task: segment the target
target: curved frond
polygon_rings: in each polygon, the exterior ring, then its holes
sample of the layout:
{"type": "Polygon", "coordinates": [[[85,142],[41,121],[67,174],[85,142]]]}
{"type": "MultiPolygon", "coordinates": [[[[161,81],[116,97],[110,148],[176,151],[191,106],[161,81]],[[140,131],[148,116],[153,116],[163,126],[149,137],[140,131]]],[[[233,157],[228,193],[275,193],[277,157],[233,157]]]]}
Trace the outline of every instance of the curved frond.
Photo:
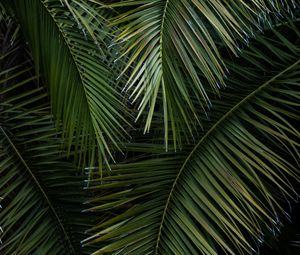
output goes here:
{"type": "Polygon", "coordinates": [[[47,1],[41,0],[17,1],[7,1],[7,5],[12,8],[29,43],[34,59],[37,72],[41,72],[48,85],[52,109],[57,120],[62,121],[65,139],[70,151],[72,145],[82,165],[88,158],[89,164],[93,165],[96,157],[107,160],[106,154],[111,154],[112,148],[118,149],[121,142],[126,137],[124,112],[126,112],[125,107],[121,104],[122,100],[115,83],[114,68],[109,52],[104,44],[108,32],[105,25],[106,21],[100,10],[91,2],[87,2],[83,5],[80,0],[71,2],[57,0],[47,1]]]}
{"type": "Polygon", "coordinates": [[[300,151],[300,133],[296,127],[299,123],[300,99],[300,34],[297,28],[299,23],[289,22],[279,24],[276,29],[257,36],[256,41],[243,51],[240,58],[233,63],[229,61],[228,66],[231,75],[226,81],[228,88],[221,92],[222,100],[214,102],[211,113],[212,119],[205,125],[202,137],[191,150],[168,155],[155,154],[153,159],[115,166],[112,175],[92,182],[91,189],[101,193],[89,202],[94,206],[88,210],[92,211],[111,210],[117,215],[110,220],[100,223],[90,230],[91,236],[84,243],[100,243],[103,247],[92,254],[217,254],[222,250],[228,254],[249,254],[258,248],[266,231],[276,231],[280,226],[282,218],[286,213],[282,206],[285,201],[297,198],[292,182],[299,183],[300,151]]]}
{"type": "Polygon", "coordinates": [[[89,249],[81,249],[80,240],[85,237],[84,230],[91,225],[90,219],[81,214],[82,203],[87,197],[83,191],[82,186],[83,176],[78,175],[73,164],[63,160],[63,155],[61,151],[61,134],[57,133],[48,104],[48,96],[43,87],[37,85],[38,78],[34,73],[31,60],[26,54],[24,45],[20,42],[19,29],[10,19],[0,19],[1,25],[0,38],[1,48],[0,63],[1,69],[0,78],[0,194],[2,207],[0,211],[1,240],[0,253],[4,255],[17,254],[88,254],[89,249]]]}
{"type": "Polygon", "coordinates": [[[212,94],[219,94],[220,87],[224,86],[225,66],[219,48],[220,44],[225,45],[231,53],[238,54],[240,41],[248,39],[255,29],[259,29],[259,19],[265,20],[264,16],[266,12],[278,11],[283,8],[292,8],[297,4],[293,1],[268,1],[262,0],[250,1],[191,0],[159,0],[155,1],[149,0],[145,1],[127,0],[110,4],[111,7],[120,7],[121,14],[115,18],[112,24],[120,26],[120,32],[116,35],[118,43],[122,45],[122,56],[128,56],[129,59],[123,73],[129,71],[130,75],[123,90],[131,93],[132,102],[138,101],[138,119],[143,112],[147,113],[144,132],[149,132],[155,111],[163,111],[164,119],[166,148],[170,129],[172,130],[174,143],[178,142],[182,130],[181,126],[185,126],[191,137],[195,130],[201,126],[198,111],[206,112],[211,106],[212,94]],[[209,81],[210,87],[205,80],[209,81]]]}

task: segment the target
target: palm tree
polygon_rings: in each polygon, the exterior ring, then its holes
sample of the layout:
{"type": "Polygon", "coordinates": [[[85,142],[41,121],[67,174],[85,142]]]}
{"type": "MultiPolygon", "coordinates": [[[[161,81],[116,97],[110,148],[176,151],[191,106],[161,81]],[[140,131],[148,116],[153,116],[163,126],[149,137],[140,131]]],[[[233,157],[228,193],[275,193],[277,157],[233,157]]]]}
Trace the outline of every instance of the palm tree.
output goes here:
{"type": "Polygon", "coordinates": [[[300,108],[300,59],[299,2],[292,0],[281,1],[257,0],[252,1],[190,0],[121,0],[100,2],[93,0],[3,0],[0,4],[1,39],[0,102],[1,119],[0,134],[0,195],[1,199],[0,224],[2,230],[0,251],[4,254],[246,254],[259,250],[260,243],[272,243],[289,216],[287,205],[293,206],[298,197],[300,156],[299,112],[300,108]]]}

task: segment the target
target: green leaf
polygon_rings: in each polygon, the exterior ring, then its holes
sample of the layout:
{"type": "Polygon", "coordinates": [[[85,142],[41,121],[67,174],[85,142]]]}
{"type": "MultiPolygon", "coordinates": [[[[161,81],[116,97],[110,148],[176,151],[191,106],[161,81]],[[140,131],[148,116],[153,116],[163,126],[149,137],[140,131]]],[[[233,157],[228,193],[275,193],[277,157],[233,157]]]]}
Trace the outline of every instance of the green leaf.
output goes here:
{"type": "Polygon", "coordinates": [[[0,236],[1,242],[0,253],[4,255],[15,254],[89,254],[89,248],[82,249],[79,241],[87,236],[83,233],[92,223],[93,217],[87,217],[80,212],[84,209],[82,203],[88,196],[83,190],[83,177],[72,163],[65,160],[65,154],[61,149],[61,133],[57,133],[49,107],[47,95],[44,88],[38,85],[38,78],[33,71],[31,58],[26,54],[26,48],[20,35],[18,27],[8,17],[0,16],[1,27],[0,34],[0,43],[2,47],[0,64],[2,68],[0,75],[0,192],[1,201],[0,220],[1,231],[0,236]]]}
{"type": "MultiPolygon", "coordinates": [[[[293,23],[289,21],[276,26],[276,30],[266,31],[266,35],[258,34],[256,40],[240,54],[240,58],[234,61],[228,61],[228,67],[231,74],[226,81],[227,89],[221,92],[221,100],[214,100],[209,122],[204,122],[204,130],[196,145],[179,153],[169,154],[159,154],[153,149],[152,159],[143,160],[133,156],[133,163],[126,163],[114,166],[112,174],[102,179],[96,179],[91,184],[90,189],[98,193],[93,200],[87,201],[92,204],[90,211],[108,210],[114,212],[115,216],[108,220],[100,223],[90,230],[91,237],[85,239],[85,244],[97,243],[102,244],[102,248],[92,254],[218,254],[222,251],[228,254],[249,254],[256,250],[264,234],[269,231],[277,232],[285,213],[283,206],[284,202],[294,200],[297,196],[292,183],[299,183],[300,149],[300,133],[296,127],[299,123],[300,97],[300,39],[297,27],[299,22],[293,23]]],[[[140,144],[140,151],[142,154],[144,145],[140,144]]],[[[133,148],[137,151],[138,145],[133,148]]]]}
{"type": "Polygon", "coordinates": [[[112,24],[121,27],[116,34],[116,42],[122,46],[121,50],[122,56],[128,56],[128,61],[122,73],[129,74],[124,90],[130,93],[132,102],[137,102],[138,109],[137,120],[144,112],[146,115],[144,132],[146,133],[150,131],[152,121],[156,119],[155,112],[163,112],[165,131],[164,135],[166,150],[168,146],[170,129],[173,134],[172,138],[175,145],[180,143],[181,132],[186,132],[191,137],[201,125],[201,115],[209,110],[212,98],[219,94],[220,87],[224,87],[224,79],[226,67],[220,49],[220,45],[225,45],[226,49],[236,55],[239,51],[243,40],[247,41],[255,29],[261,29],[258,21],[267,22],[266,13],[272,11],[276,12],[293,6],[294,1],[268,1],[264,0],[248,1],[233,0],[229,1],[211,0],[206,1],[194,0],[155,0],[128,0],[126,1],[117,1],[108,5],[120,11],[120,15],[113,18],[112,24]]]}
{"type": "Polygon", "coordinates": [[[29,43],[33,56],[37,73],[41,72],[48,86],[52,109],[57,121],[62,121],[64,136],[69,153],[74,150],[79,159],[80,164],[94,164],[96,158],[102,158],[107,161],[107,155],[113,157],[112,150],[120,149],[120,143],[127,138],[125,129],[126,123],[124,116],[126,109],[123,104],[115,82],[114,71],[117,67],[112,65],[110,53],[104,43],[107,37],[106,20],[102,12],[97,10],[98,5],[91,1],[83,4],[81,0],[72,2],[56,0],[52,1],[34,0],[27,1],[17,0],[15,1],[7,1],[7,5],[12,8],[29,43]]]}

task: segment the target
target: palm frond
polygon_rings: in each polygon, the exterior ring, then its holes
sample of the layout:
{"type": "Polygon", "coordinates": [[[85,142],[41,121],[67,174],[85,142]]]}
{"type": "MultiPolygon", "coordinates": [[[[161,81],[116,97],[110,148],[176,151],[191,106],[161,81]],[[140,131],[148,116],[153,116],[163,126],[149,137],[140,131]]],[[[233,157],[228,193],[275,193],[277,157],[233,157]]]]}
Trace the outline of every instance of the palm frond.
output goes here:
{"type": "Polygon", "coordinates": [[[131,93],[132,102],[138,101],[138,119],[145,111],[147,115],[144,132],[149,132],[152,121],[155,116],[155,111],[162,111],[164,116],[166,148],[168,146],[169,134],[171,129],[175,145],[179,140],[183,129],[188,129],[189,135],[193,137],[193,132],[201,126],[198,111],[206,112],[211,106],[211,101],[212,94],[219,94],[219,89],[223,86],[226,67],[223,61],[218,45],[224,44],[231,53],[237,54],[241,41],[247,41],[253,31],[260,28],[259,21],[264,19],[266,12],[276,12],[282,9],[288,9],[297,6],[295,1],[268,1],[262,0],[250,1],[229,1],[211,0],[207,1],[191,0],[181,0],[137,1],[129,0],[125,1],[118,1],[108,6],[118,8],[122,14],[114,18],[113,25],[120,26],[120,32],[116,35],[118,43],[122,45],[122,56],[128,56],[129,59],[123,73],[131,73],[123,90],[131,93]],[[203,81],[208,79],[209,85],[203,81]]]}
{"type": "Polygon", "coordinates": [[[170,154],[154,154],[152,159],[125,164],[114,166],[111,175],[92,182],[90,188],[100,194],[88,202],[92,205],[89,211],[102,211],[108,210],[117,214],[109,220],[98,224],[90,230],[91,236],[84,243],[100,243],[103,247],[92,254],[217,254],[222,251],[228,254],[249,254],[258,249],[264,234],[269,231],[276,232],[285,214],[282,204],[286,201],[296,199],[297,195],[291,183],[295,182],[299,183],[300,137],[299,130],[295,127],[299,125],[300,97],[300,34],[297,28],[299,24],[288,21],[263,35],[258,33],[256,40],[242,52],[239,59],[233,62],[228,60],[229,77],[226,81],[228,88],[221,92],[221,100],[214,102],[210,120],[205,124],[203,133],[196,146],[180,153],[170,154]]]}
{"type": "Polygon", "coordinates": [[[294,241],[293,239],[290,243],[291,246],[296,248],[298,252],[300,249],[300,233],[299,235],[298,233],[296,237],[294,241]]]}
{"type": "Polygon", "coordinates": [[[5,255],[16,254],[89,254],[89,249],[81,249],[79,241],[86,236],[83,231],[90,225],[93,217],[88,218],[81,214],[82,203],[87,197],[82,189],[83,176],[79,175],[73,164],[63,159],[64,155],[61,151],[61,133],[58,133],[53,121],[53,117],[49,109],[48,96],[43,87],[37,85],[38,79],[32,67],[32,62],[26,53],[25,48],[20,37],[19,29],[9,18],[1,16],[1,27],[0,36],[1,48],[0,63],[1,69],[0,78],[0,194],[2,207],[0,211],[1,240],[0,253],[5,255]]]}
{"type": "Polygon", "coordinates": [[[6,5],[13,9],[14,14],[21,25],[33,55],[37,72],[41,72],[49,88],[52,109],[57,120],[63,123],[64,136],[70,152],[74,150],[79,157],[79,161],[83,166],[86,161],[93,165],[96,157],[107,160],[106,154],[112,156],[111,149],[120,149],[120,142],[126,138],[125,122],[126,109],[121,103],[122,99],[115,85],[114,69],[119,65],[113,65],[109,52],[104,43],[108,35],[105,16],[108,12],[98,11],[92,2],[73,1],[72,2],[56,0],[50,1],[37,0],[25,1],[7,1],[6,5]]]}

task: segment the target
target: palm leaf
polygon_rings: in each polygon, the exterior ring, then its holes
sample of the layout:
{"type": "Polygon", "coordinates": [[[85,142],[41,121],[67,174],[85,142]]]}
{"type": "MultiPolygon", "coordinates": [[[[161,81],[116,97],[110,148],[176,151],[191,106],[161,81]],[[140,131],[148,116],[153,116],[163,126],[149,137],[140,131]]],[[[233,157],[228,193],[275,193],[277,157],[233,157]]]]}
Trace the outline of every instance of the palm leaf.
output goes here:
{"type": "Polygon", "coordinates": [[[296,238],[290,242],[290,244],[292,247],[296,247],[295,248],[299,253],[300,245],[300,239],[299,241],[300,237],[299,239],[300,235],[298,233],[296,237],[296,238]]]}
{"type": "Polygon", "coordinates": [[[61,152],[61,134],[57,132],[48,104],[48,96],[43,87],[37,85],[38,78],[34,73],[31,60],[26,53],[18,28],[9,18],[2,16],[0,21],[1,23],[0,40],[2,48],[0,59],[1,70],[0,75],[0,180],[0,194],[2,208],[0,212],[1,239],[0,254],[89,254],[89,249],[81,249],[79,240],[85,237],[84,231],[91,223],[94,217],[88,218],[81,214],[82,202],[88,197],[82,190],[83,176],[78,174],[73,164],[63,160],[64,153],[61,152]]]}
{"type": "MultiPolygon", "coordinates": [[[[276,232],[285,213],[282,204],[287,200],[293,200],[297,195],[291,183],[295,181],[299,184],[299,131],[294,127],[299,124],[300,96],[300,34],[297,28],[299,24],[288,21],[280,24],[264,35],[258,34],[256,41],[252,42],[250,47],[244,50],[236,62],[226,61],[231,75],[226,82],[228,88],[221,92],[222,99],[214,102],[210,120],[205,123],[203,133],[197,144],[189,150],[173,154],[162,154],[153,149],[153,159],[140,160],[133,158],[136,162],[114,166],[111,175],[92,182],[90,188],[100,194],[88,202],[93,205],[88,211],[101,211],[109,210],[117,215],[109,220],[98,224],[90,230],[91,236],[84,243],[100,243],[103,247],[92,254],[217,254],[222,251],[228,254],[249,254],[258,249],[264,234],[268,231],[276,232]]],[[[143,143],[139,151],[143,152],[143,143]]]]}
{"type": "Polygon", "coordinates": [[[97,10],[98,5],[88,1],[83,5],[82,1],[73,1],[69,4],[65,1],[56,0],[52,1],[33,0],[29,1],[17,1],[7,1],[6,4],[15,14],[28,41],[33,55],[37,72],[41,71],[48,85],[52,108],[55,116],[58,121],[62,120],[64,135],[69,152],[74,151],[79,155],[79,162],[84,165],[87,159],[93,165],[96,157],[107,160],[106,154],[111,154],[111,148],[120,149],[120,142],[127,137],[124,127],[125,120],[122,114],[126,112],[114,81],[114,75],[117,65],[112,66],[112,62],[109,51],[104,45],[107,35],[105,13],[97,10]]]}
{"type": "Polygon", "coordinates": [[[127,64],[122,73],[131,73],[123,90],[131,93],[132,102],[138,101],[138,119],[145,111],[147,115],[144,132],[149,132],[152,121],[156,119],[154,111],[163,111],[165,131],[164,135],[167,148],[169,137],[169,129],[172,129],[174,143],[180,142],[181,131],[188,130],[190,137],[201,124],[198,111],[206,112],[210,107],[212,94],[219,94],[219,90],[224,84],[224,78],[226,67],[222,58],[222,54],[219,49],[220,44],[225,45],[232,53],[237,54],[242,40],[247,41],[253,30],[261,28],[257,20],[266,22],[265,13],[295,7],[295,1],[268,1],[262,0],[250,1],[226,1],[214,0],[204,1],[172,0],[144,1],[128,0],[126,1],[118,1],[108,6],[117,8],[122,13],[113,19],[112,25],[120,26],[120,32],[116,34],[116,42],[122,45],[122,56],[128,56],[127,64]],[[208,79],[209,85],[203,80],[208,79]]]}

